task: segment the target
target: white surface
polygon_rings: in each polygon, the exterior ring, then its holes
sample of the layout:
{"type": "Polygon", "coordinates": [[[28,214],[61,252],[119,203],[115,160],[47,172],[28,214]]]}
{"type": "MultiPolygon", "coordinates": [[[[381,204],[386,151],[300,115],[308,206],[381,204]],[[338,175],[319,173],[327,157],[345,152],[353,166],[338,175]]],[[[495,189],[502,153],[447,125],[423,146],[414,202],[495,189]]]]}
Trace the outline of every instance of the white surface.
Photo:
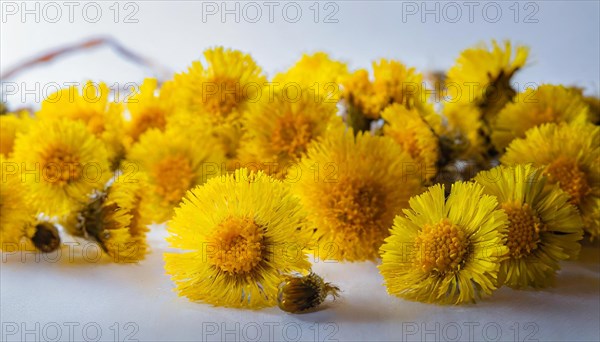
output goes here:
{"type": "Polygon", "coordinates": [[[123,265],[93,262],[95,248],[88,247],[88,262],[70,260],[67,250],[57,262],[49,262],[50,257],[37,259],[31,254],[24,263],[19,255],[4,255],[0,268],[2,340],[53,340],[59,330],[63,341],[95,340],[97,330],[101,331],[101,341],[125,340],[127,334],[140,341],[210,341],[214,340],[243,341],[335,341],[364,340],[417,341],[455,340],[458,332],[460,341],[600,341],[600,250],[598,245],[584,247],[580,261],[564,263],[555,288],[542,291],[519,291],[503,288],[492,297],[477,304],[459,307],[430,305],[406,301],[387,295],[375,263],[315,263],[314,270],[343,289],[342,298],[325,306],[321,311],[300,315],[290,315],[275,308],[256,311],[222,308],[191,302],[173,292],[173,285],[163,268],[162,253],[166,250],[165,231],[158,225],[149,236],[153,251],[146,260],[137,265],[123,265]],[[114,330],[120,331],[119,339],[115,339],[114,330]]]}

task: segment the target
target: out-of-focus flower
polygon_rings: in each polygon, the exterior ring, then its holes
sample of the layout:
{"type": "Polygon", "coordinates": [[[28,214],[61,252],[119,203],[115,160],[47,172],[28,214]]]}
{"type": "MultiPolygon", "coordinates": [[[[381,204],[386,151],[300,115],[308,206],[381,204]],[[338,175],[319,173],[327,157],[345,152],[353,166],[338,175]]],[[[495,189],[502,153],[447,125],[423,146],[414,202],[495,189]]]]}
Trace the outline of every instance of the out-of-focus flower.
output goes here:
{"type": "Polygon", "coordinates": [[[307,156],[301,160],[298,177],[292,181],[294,189],[309,214],[309,218],[316,229],[316,242],[315,251],[320,259],[332,259],[350,261],[373,260],[378,257],[378,250],[385,237],[387,237],[395,215],[403,208],[407,207],[409,198],[422,190],[420,170],[414,161],[398,144],[388,137],[372,136],[368,133],[359,133],[355,136],[351,130],[337,129],[320,142],[309,146],[307,156]]]}
{"type": "Polygon", "coordinates": [[[492,141],[498,151],[503,151],[510,143],[514,138],[523,138],[526,131],[533,127],[546,123],[574,122],[583,123],[588,120],[588,107],[580,93],[575,90],[558,85],[543,85],[535,89],[530,88],[519,94],[515,101],[507,104],[499,113],[491,135],[492,141]]]}
{"type": "Polygon", "coordinates": [[[200,61],[193,62],[187,72],[175,75],[174,85],[177,89],[179,105],[190,110],[193,114],[207,116],[213,124],[217,125],[227,122],[231,123],[240,120],[248,105],[251,101],[255,101],[262,95],[261,91],[266,79],[261,69],[249,55],[237,50],[225,49],[220,46],[203,52],[208,66],[203,66],[200,61]]]}
{"type": "Polygon", "coordinates": [[[126,263],[136,262],[144,258],[147,250],[146,236],[148,220],[146,216],[141,213],[141,205],[144,197],[148,191],[142,177],[137,177],[133,179],[123,175],[116,178],[112,184],[104,190],[94,193],[86,204],[77,210],[73,210],[63,223],[68,232],[74,235],[91,239],[99,243],[102,248],[115,262],[126,263]]]}
{"type": "Polygon", "coordinates": [[[94,190],[102,189],[112,174],[105,145],[86,129],[85,125],[81,122],[62,119],[36,121],[30,128],[27,134],[21,136],[16,140],[14,150],[14,160],[18,162],[23,185],[26,190],[28,199],[35,210],[50,216],[68,214],[70,210],[85,202],[89,194],[94,190]]]}
{"type": "Polygon", "coordinates": [[[459,136],[468,144],[461,149],[462,158],[470,158],[480,161],[485,158],[491,146],[489,141],[492,127],[494,126],[498,112],[511,101],[516,92],[510,83],[511,79],[517,71],[525,66],[529,51],[526,46],[517,46],[513,54],[512,44],[507,40],[503,47],[493,40],[491,49],[483,44],[463,51],[458,58],[455,64],[448,72],[445,84],[449,97],[444,106],[443,113],[447,117],[449,134],[459,136]]]}
{"type": "Polygon", "coordinates": [[[269,96],[262,91],[267,80],[262,71],[250,55],[234,50],[217,47],[203,52],[208,66],[203,66],[200,61],[193,62],[187,72],[175,75],[174,81],[176,105],[186,114],[176,120],[185,120],[186,115],[199,117],[204,126],[217,138],[230,164],[237,162],[237,155],[244,132],[241,121],[250,104],[257,101],[263,96],[269,96]]]}
{"type": "Polygon", "coordinates": [[[436,175],[436,165],[440,157],[440,144],[438,136],[436,135],[428,121],[432,121],[439,124],[441,118],[434,113],[429,118],[425,118],[415,109],[410,109],[398,104],[394,104],[389,106],[383,111],[382,116],[385,121],[383,128],[384,135],[390,137],[400,145],[404,151],[408,152],[412,158],[419,166],[422,174],[427,181],[436,175]]]}
{"type": "Polygon", "coordinates": [[[0,216],[0,250],[4,251],[20,249],[21,239],[26,236],[25,228],[31,217],[31,210],[26,198],[26,189],[22,186],[21,179],[18,169],[20,165],[14,161],[10,161],[0,154],[0,216]]]}
{"type": "Polygon", "coordinates": [[[169,128],[163,132],[156,129],[152,129],[143,134],[138,142],[132,146],[126,159],[147,175],[150,188],[148,212],[143,213],[157,222],[163,222],[169,219],[173,213],[173,209],[181,200],[186,191],[205,182],[208,178],[220,175],[225,160],[223,154],[214,138],[200,127],[189,127],[185,130],[169,128]]]}
{"type": "Polygon", "coordinates": [[[124,132],[123,107],[120,103],[109,102],[110,89],[103,83],[94,84],[90,81],[79,90],[75,86],[63,89],[48,96],[43,102],[40,110],[35,115],[40,119],[52,120],[61,119],[66,119],[83,122],[87,129],[102,141],[106,146],[106,150],[113,167],[116,168],[120,160],[124,155],[123,136],[124,132]]]}
{"type": "Polygon", "coordinates": [[[431,104],[427,102],[427,97],[424,93],[423,82],[423,76],[414,69],[406,66],[400,62],[393,60],[382,59],[378,62],[373,62],[373,73],[375,78],[371,81],[367,70],[361,69],[342,79],[343,93],[342,95],[346,102],[346,121],[348,125],[356,130],[369,130],[370,121],[379,119],[383,110],[388,106],[394,103],[402,105],[409,109],[415,108],[424,116],[433,111],[431,104]]]}
{"type": "Polygon", "coordinates": [[[28,112],[24,111],[18,113],[8,113],[0,116],[0,152],[5,158],[9,158],[12,154],[17,134],[26,133],[33,120],[29,116],[28,112]]]}
{"type": "Polygon", "coordinates": [[[167,117],[171,116],[177,109],[177,104],[173,97],[174,87],[173,82],[167,82],[158,89],[156,79],[149,78],[144,80],[138,91],[128,99],[127,107],[131,117],[129,122],[127,122],[126,129],[127,136],[126,145],[129,146],[139,140],[140,136],[148,130],[154,128],[164,131],[167,123],[167,117]]]}
{"type": "Polygon", "coordinates": [[[260,102],[250,107],[244,126],[247,131],[247,141],[243,145],[240,158],[248,165],[256,163],[260,168],[268,174],[280,178],[285,178],[288,168],[294,166],[305,153],[310,144],[322,138],[327,132],[330,125],[342,127],[342,121],[336,115],[336,104],[319,97],[315,99],[314,94],[304,91],[298,94],[298,99],[291,100],[285,90],[279,89],[271,99],[263,97],[260,102]]]}
{"type": "Polygon", "coordinates": [[[280,87],[295,88],[299,88],[303,91],[309,92],[315,98],[319,98],[323,101],[336,103],[341,94],[340,85],[341,80],[348,75],[348,68],[346,63],[331,59],[325,52],[318,52],[312,55],[304,54],[300,60],[284,73],[279,73],[274,77],[273,82],[280,87]]]}
{"type": "Polygon", "coordinates": [[[482,44],[478,46],[464,50],[457,59],[455,65],[448,71],[446,84],[451,98],[450,102],[471,105],[480,109],[482,119],[489,124],[493,123],[496,115],[512,98],[516,93],[510,82],[513,75],[525,65],[530,50],[524,46],[516,46],[513,58],[513,50],[512,45],[509,41],[505,42],[503,47],[493,40],[491,49],[482,44]]]}

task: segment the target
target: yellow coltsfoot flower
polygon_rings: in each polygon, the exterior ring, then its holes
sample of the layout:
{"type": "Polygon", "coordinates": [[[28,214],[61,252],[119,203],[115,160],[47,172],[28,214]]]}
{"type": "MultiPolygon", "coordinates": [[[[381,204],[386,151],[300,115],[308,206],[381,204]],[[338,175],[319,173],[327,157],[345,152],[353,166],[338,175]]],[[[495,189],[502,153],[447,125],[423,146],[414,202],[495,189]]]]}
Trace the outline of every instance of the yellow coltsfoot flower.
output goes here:
{"type": "Polygon", "coordinates": [[[516,93],[510,82],[515,73],[525,66],[529,52],[528,47],[518,46],[513,51],[512,44],[507,40],[502,47],[493,39],[491,49],[483,44],[463,51],[458,58],[455,64],[448,72],[445,84],[448,90],[449,100],[444,104],[443,113],[448,121],[448,133],[459,137],[466,142],[466,146],[462,146],[460,152],[461,158],[472,159],[478,162],[484,162],[489,151],[492,147],[489,140],[491,132],[495,124],[498,113],[512,100],[516,93]]]}
{"type": "Polygon", "coordinates": [[[25,134],[33,121],[26,110],[19,113],[9,113],[0,115],[0,153],[5,158],[11,157],[14,147],[14,143],[18,134],[25,134]]]}
{"type": "Polygon", "coordinates": [[[19,172],[19,163],[5,158],[3,154],[0,154],[0,233],[0,251],[16,251],[21,249],[21,239],[26,236],[26,226],[30,220],[32,213],[26,195],[26,190],[23,186],[19,172]]]}
{"type": "Polygon", "coordinates": [[[158,89],[157,79],[149,78],[144,80],[139,89],[139,91],[129,98],[127,102],[127,108],[131,117],[126,126],[126,132],[127,136],[126,145],[129,146],[139,140],[140,136],[148,130],[154,128],[164,131],[167,124],[167,118],[175,113],[177,106],[173,96],[174,90],[173,82],[167,82],[158,89]]]}
{"type": "Polygon", "coordinates": [[[200,122],[218,139],[222,149],[226,154],[228,161],[231,165],[237,161],[237,155],[244,132],[241,121],[250,104],[265,96],[262,89],[267,81],[262,70],[256,63],[251,56],[240,51],[216,47],[205,51],[206,67],[199,61],[193,62],[187,72],[175,75],[174,83],[177,108],[182,110],[187,115],[200,117],[200,122]]]}
{"type": "Polygon", "coordinates": [[[516,93],[509,81],[516,72],[525,66],[529,51],[526,46],[517,46],[513,54],[512,44],[507,40],[502,47],[493,39],[491,49],[484,44],[464,50],[457,59],[455,65],[448,71],[446,83],[452,98],[451,103],[459,103],[477,107],[481,113],[481,118],[488,124],[493,124],[496,115],[512,98],[516,93]]]}
{"type": "Polygon", "coordinates": [[[306,225],[305,215],[297,199],[291,193],[288,186],[260,172],[256,173],[240,168],[235,173],[211,179],[205,185],[194,188],[188,192],[181,206],[175,209],[175,217],[167,224],[170,235],[168,240],[173,248],[178,248],[181,252],[165,254],[166,270],[176,284],[176,291],[192,300],[220,306],[256,309],[276,305],[279,285],[285,274],[296,272],[306,274],[311,267],[303,251],[309,242],[312,233],[306,225]]]}
{"type": "Polygon", "coordinates": [[[177,94],[179,105],[196,115],[206,116],[215,125],[235,122],[240,119],[247,108],[248,104],[257,99],[266,80],[261,69],[256,63],[251,56],[240,51],[217,47],[203,52],[208,66],[203,66],[200,61],[193,62],[187,72],[175,75],[174,84],[177,94]]]}
{"type": "Polygon", "coordinates": [[[394,217],[402,208],[406,208],[410,197],[421,192],[422,179],[419,168],[411,157],[389,137],[372,136],[368,133],[359,133],[355,136],[352,130],[337,129],[332,131],[324,140],[309,147],[306,157],[301,160],[297,179],[291,180],[294,191],[300,198],[309,215],[309,218],[316,229],[316,239],[314,248],[318,258],[351,261],[375,260],[378,256],[378,249],[388,235],[394,217]]]}
{"type": "Polygon", "coordinates": [[[588,113],[589,121],[594,124],[599,125],[600,123],[600,97],[594,96],[585,96],[584,99],[584,103],[585,101],[588,106],[588,113]]]}
{"type": "Polygon", "coordinates": [[[336,115],[336,103],[330,102],[322,98],[315,98],[314,94],[304,91],[298,94],[298,99],[292,101],[283,89],[278,89],[274,94],[273,98],[264,97],[257,103],[251,106],[244,124],[247,131],[247,139],[240,153],[243,161],[247,164],[255,164],[269,175],[282,179],[286,177],[287,170],[295,165],[305,153],[310,144],[322,138],[332,126],[342,127],[342,122],[336,115]]]}
{"type": "Polygon", "coordinates": [[[582,221],[576,208],[569,203],[569,195],[561,190],[556,184],[552,185],[547,184],[547,178],[542,174],[542,170],[529,165],[517,165],[513,167],[500,166],[488,171],[482,171],[475,177],[475,181],[484,186],[484,192],[497,198],[499,202],[498,207],[508,215],[508,222],[506,246],[509,250],[509,258],[503,261],[500,268],[499,283],[515,288],[542,288],[552,285],[559,267],[559,261],[577,258],[580,248],[578,241],[582,238],[582,221]]]}
{"type": "Polygon", "coordinates": [[[483,194],[483,187],[474,183],[457,182],[452,185],[450,195],[446,198],[444,185],[431,186],[428,191],[410,199],[410,209],[404,209],[404,215],[396,216],[390,235],[380,249],[382,262],[379,267],[389,293],[405,299],[430,303],[445,304],[459,304],[472,302],[481,297],[490,295],[496,288],[497,278],[501,262],[507,253],[504,235],[508,221],[506,214],[497,208],[498,203],[495,197],[483,194]]]}
{"type": "Polygon", "coordinates": [[[85,202],[92,191],[103,188],[112,175],[107,152],[103,143],[87,130],[84,124],[80,122],[62,119],[36,121],[30,128],[28,132],[17,139],[14,150],[14,160],[18,162],[18,170],[29,201],[34,210],[49,216],[59,216],[67,214],[74,208],[85,202]]]}
{"type": "Polygon", "coordinates": [[[423,82],[423,76],[413,68],[409,68],[400,62],[393,60],[382,59],[372,64],[374,79],[370,81],[368,71],[363,69],[358,70],[342,79],[343,91],[342,96],[346,102],[347,106],[345,115],[347,124],[355,130],[369,130],[371,121],[379,119],[383,110],[392,103],[397,103],[409,109],[416,108],[426,118],[433,110],[431,104],[427,102],[427,97],[424,93],[423,82]]]}
{"type": "Polygon", "coordinates": [[[153,128],[142,135],[138,143],[134,144],[128,153],[127,162],[135,166],[147,175],[149,185],[151,189],[147,200],[149,204],[144,207],[149,210],[143,214],[150,217],[156,222],[163,222],[169,219],[173,213],[173,208],[177,205],[188,190],[205,182],[208,178],[220,175],[225,161],[223,153],[219,148],[215,140],[200,127],[190,127],[186,130],[181,130],[175,127],[162,132],[153,128]]]}
{"type": "Polygon", "coordinates": [[[331,59],[325,52],[318,52],[312,55],[304,54],[301,59],[285,72],[277,74],[272,81],[279,86],[284,87],[299,88],[311,93],[314,98],[329,102],[336,103],[339,99],[341,94],[340,87],[340,83],[343,78],[348,76],[348,68],[346,63],[331,59]]]}
{"type": "Polygon", "coordinates": [[[143,179],[139,177],[131,178],[121,175],[115,179],[111,185],[102,191],[97,192],[92,195],[87,203],[78,210],[74,210],[62,223],[68,232],[76,236],[87,238],[99,243],[102,248],[114,262],[125,263],[131,263],[144,259],[148,248],[146,241],[147,225],[150,221],[141,213],[142,200],[147,194],[147,187],[143,179]]]}
{"type": "Polygon", "coordinates": [[[574,122],[579,123],[584,123],[588,121],[588,106],[579,91],[558,85],[542,85],[536,89],[530,88],[517,96],[514,102],[508,103],[499,113],[491,135],[492,141],[497,151],[502,152],[514,138],[523,138],[526,131],[533,127],[546,123],[574,122]]]}
{"type": "Polygon", "coordinates": [[[542,168],[550,183],[558,184],[562,190],[569,194],[571,204],[577,206],[582,217],[585,231],[591,234],[592,239],[600,235],[600,171],[600,127],[590,124],[560,124],[549,123],[528,130],[523,139],[516,139],[510,144],[501,160],[504,165],[529,164],[542,168]]]}
{"type": "Polygon", "coordinates": [[[113,168],[117,167],[124,155],[123,136],[124,131],[123,108],[121,104],[109,101],[110,90],[106,84],[102,83],[95,84],[90,81],[83,86],[80,90],[75,86],[64,89],[50,95],[43,101],[40,111],[36,113],[36,117],[49,120],[66,119],[83,122],[88,130],[104,143],[113,168]]]}
{"type": "MultiPolygon", "coordinates": [[[[432,127],[424,117],[415,109],[410,110],[403,106],[398,104],[394,104],[389,106],[383,111],[382,116],[385,121],[383,128],[383,135],[390,137],[400,145],[404,151],[408,152],[413,159],[420,167],[421,172],[427,181],[436,176],[437,171],[437,164],[440,158],[440,144],[439,139],[432,127]]],[[[441,118],[435,114],[430,120],[441,120],[441,118]]]]}

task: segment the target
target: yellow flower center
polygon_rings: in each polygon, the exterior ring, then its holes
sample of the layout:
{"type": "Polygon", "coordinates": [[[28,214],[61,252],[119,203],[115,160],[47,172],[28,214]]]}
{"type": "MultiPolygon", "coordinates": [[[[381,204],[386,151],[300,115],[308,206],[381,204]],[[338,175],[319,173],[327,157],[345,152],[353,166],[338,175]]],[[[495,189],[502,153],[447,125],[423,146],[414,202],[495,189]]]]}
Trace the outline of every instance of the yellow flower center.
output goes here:
{"type": "Polygon", "coordinates": [[[567,158],[559,158],[546,168],[546,172],[551,182],[558,183],[561,188],[571,196],[570,202],[575,205],[579,205],[584,197],[588,195],[591,191],[591,189],[586,179],[586,174],[580,170],[576,162],[567,158]]]}
{"type": "Polygon", "coordinates": [[[337,219],[353,228],[360,227],[358,228],[369,230],[369,228],[379,224],[386,208],[385,201],[385,196],[380,187],[375,184],[353,184],[353,182],[342,182],[333,190],[332,197],[332,202],[330,206],[334,212],[337,219]]]}
{"type": "Polygon", "coordinates": [[[157,128],[164,131],[166,124],[166,119],[164,113],[158,108],[149,108],[133,121],[130,130],[130,134],[134,140],[137,141],[141,135],[149,129],[153,128],[157,128]]]}
{"type": "Polygon", "coordinates": [[[44,180],[51,183],[55,183],[61,186],[71,182],[79,180],[81,176],[82,165],[80,165],[78,156],[71,151],[71,149],[61,146],[54,146],[41,155],[41,166],[44,180]]]}
{"type": "Polygon", "coordinates": [[[505,211],[509,221],[508,230],[508,235],[506,243],[510,252],[511,257],[518,258],[528,255],[535,249],[540,241],[540,232],[544,231],[544,225],[534,210],[526,203],[521,205],[520,203],[502,203],[501,207],[505,211]]]}
{"type": "Polygon", "coordinates": [[[250,272],[262,261],[265,248],[264,241],[264,232],[263,228],[255,223],[253,219],[246,217],[230,217],[219,224],[214,234],[208,239],[210,252],[208,256],[209,262],[222,271],[233,275],[246,274],[250,272]]]}
{"type": "Polygon", "coordinates": [[[272,145],[275,149],[284,153],[289,156],[300,157],[300,155],[306,151],[306,147],[312,138],[312,124],[306,116],[302,115],[287,115],[278,119],[273,133],[271,139],[272,145]]]}
{"type": "Polygon", "coordinates": [[[468,254],[470,245],[469,240],[465,232],[458,226],[452,223],[447,219],[442,219],[439,223],[432,225],[424,225],[421,231],[415,240],[414,249],[416,256],[414,259],[415,265],[427,273],[434,271],[444,274],[450,272],[458,271],[464,263],[468,254]]]}
{"type": "Polygon", "coordinates": [[[228,116],[233,111],[237,108],[238,104],[243,101],[245,97],[242,90],[242,86],[237,79],[229,79],[222,77],[216,77],[211,81],[207,82],[204,87],[205,87],[206,93],[201,96],[203,105],[209,113],[211,113],[223,118],[228,116]]]}
{"type": "Polygon", "coordinates": [[[545,228],[539,217],[531,207],[526,203],[522,205],[518,203],[503,203],[501,206],[508,216],[509,221],[507,241],[507,247],[508,247],[512,258],[520,258],[529,255],[532,251],[536,249],[540,239],[540,234],[545,228]]]}
{"type": "Polygon", "coordinates": [[[182,156],[174,155],[166,158],[161,161],[155,166],[154,175],[157,184],[156,191],[167,203],[178,203],[184,195],[185,193],[193,184],[194,173],[188,159],[182,156]]]}

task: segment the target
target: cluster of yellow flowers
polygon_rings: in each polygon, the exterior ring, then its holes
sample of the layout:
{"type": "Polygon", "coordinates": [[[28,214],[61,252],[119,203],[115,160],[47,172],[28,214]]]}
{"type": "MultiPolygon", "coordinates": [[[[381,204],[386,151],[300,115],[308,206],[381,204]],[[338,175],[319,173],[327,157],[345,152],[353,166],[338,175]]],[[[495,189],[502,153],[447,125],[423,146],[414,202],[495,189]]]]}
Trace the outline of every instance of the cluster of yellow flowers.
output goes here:
{"type": "Polygon", "coordinates": [[[493,42],[491,48],[484,45],[464,50],[446,76],[431,81],[399,61],[383,59],[373,63],[373,76],[366,70],[350,71],[347,65],[322,53],[304,56],[288,70],[269,79],[250,56],[239,51],[217,48],[204,51],[205,63],[199,61],[161,85],[148,78],[126,103],[111,102],[106,84],[67,88],[47,98],[35,115],[12,113],[1,116],[2,189],[0,198],[2,250],[36,248],[44,253],[60,247],[59,224],[70,235],[96,241],[115,261],[140,261],[148,250],[145,239],[149,223],[167,222],[170,244],[174,251],[165,254],[166,269],[180,294],[196,301],[232,307],[259,308],[276,305],[290,312],[315,307],[329,294],[337,296],[339,289],[311,272],[308,251],[316,258],[343,261],[382,260],[379,266],[389,293],[414,301],[459,304],[487,296],[500,286],[541,288],[553,284],[560,261],[576,259],[584,232],[592,239],[600,235],[600,102],[576,88],[548,84],[517,91],[510,79],[527,64],[528,48],[493,42]]]}

